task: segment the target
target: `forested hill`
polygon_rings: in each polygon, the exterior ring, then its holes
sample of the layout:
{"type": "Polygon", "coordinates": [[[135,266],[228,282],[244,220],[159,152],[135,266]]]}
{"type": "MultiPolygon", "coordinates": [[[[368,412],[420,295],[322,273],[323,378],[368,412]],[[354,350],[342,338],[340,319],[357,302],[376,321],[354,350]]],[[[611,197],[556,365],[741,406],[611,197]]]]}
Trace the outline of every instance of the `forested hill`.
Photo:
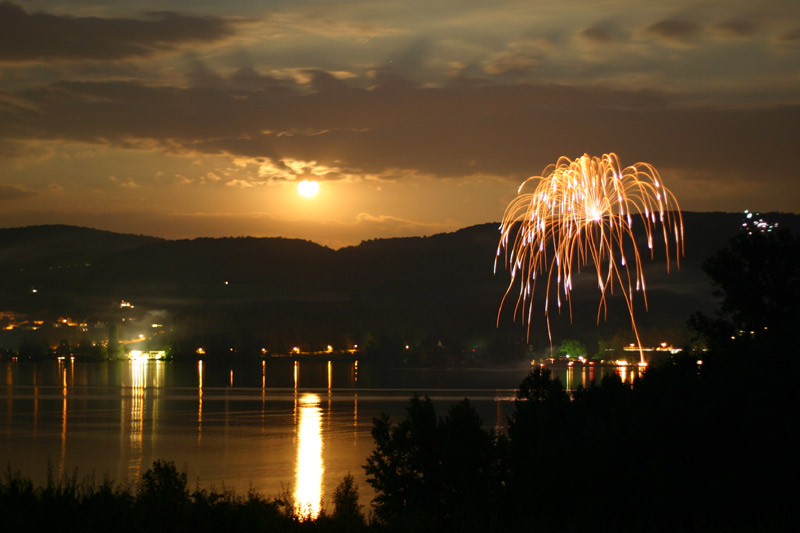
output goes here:
{"type": "MultiPolygon", "coordinates": [[[[133,301],[140,309],[160,310],[179,328],[277,338],[289,335],[312,337],[375,335],[461,337],[494,335],[499,305],[510,280],[502,264],[492,274],[499,235],[495,222],[433,236],[368,240],[356,246],[335,250],[304,240],[280,238],[202,238],[190,240],[169,240],[66,226],[41,226],[0,230],[0,311],[45,315],[63,315],[103,318],[123,300],[133,301]]],[[[668,275],[657,234],[654,260],[644,257],[649,311],[645,312],[643,300],[635,302],[640,327],[663,330],[681,328],[691,312],[716,308],[710,283],[702,270],[702,263],[739,231],[743,216],[739,213],[684,213],[685,253],[678,270],[674,263],[668,275]]],[[[597,327],[599,294],[592,266],[574,281],[571,324],[567,307],[559,314],[551,305],[551,319],[554,335],[588,338],[630,327],[627,311],[618,295],[609,300],[608,312],[597,327]]],[[[514,287],[500,317],[501,331],[525,339],[524,327],[512,317],[518,289],[514,287]]],[[[796,231],[800,230],[800,215],[768,214],[764,218],[796,231]]],[[[533,338],[546,339],[545,320],[534,318],[533,338]]],[[[535,301],[536,314],[541,315],[543,302],[535,301]]]]}
{"type": "Polygon", "coordinates": [[[159,238],[139,235],[123,234],[81,227],[62,225],[42,225],[13,228],[0,228],[0,268],[4,271],[15,268],[26,267],[37,268],[92,263],[101,256],[118,251],[137,248],[145,244],[163,241],[159,238]]]}

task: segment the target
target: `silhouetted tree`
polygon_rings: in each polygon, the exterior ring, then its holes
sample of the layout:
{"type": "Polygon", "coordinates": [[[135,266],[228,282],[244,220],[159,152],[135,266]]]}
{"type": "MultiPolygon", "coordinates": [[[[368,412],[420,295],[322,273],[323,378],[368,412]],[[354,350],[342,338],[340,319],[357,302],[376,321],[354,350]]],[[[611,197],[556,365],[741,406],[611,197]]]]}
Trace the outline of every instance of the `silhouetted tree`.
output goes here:
{"type": "Polygon", "coordinates": [[[715,288],[715,295],[722,298],[716,317],[710,317],[696,312],[689,320],[690,327],[704,336],[712,349],[725,351],[729,353],[768,353],[772,358],[788,355],[800,317],[800,239],[785,229],[768,233],[740,234],[733,238],[726,247],[719,251],[704,263],[704,269],[711,278],[715,288]]]}
{"type": "Polygon", "coordinates": [[[138,487],[137,502],[141,515],[141,520],[145,527],[150,527],[166,530],[188,530],[186,522],[186,516],[190,509],[191,502],[187,484],[187,474],[183,471],[178,471],[174,463],[170,461],[156,460],[148,470],[142,475],[138,487]]]}
{"type": "Polygon", "coordinates": [[[359,503],[359,491],[352,474],[348,473],[334,490],[333,500],[334,506],[334,511],[331,518],[336,525],[337,530],[346,532],[362,530],[365,526],[365,522],[359,503]]]}
{"type": "Polygon", "coordinates": [[[428,397],[421,399],[415,395],[408,406],[408,416],[394,427],[386,415],[374,419],[372,434],[375,441],[375,448],[368,458],[365,467],[368,482],[376,491],[374,502],[377,516],[381,522],[399,530],[431,530],[436,527],[445,527],[450,530],[487,531],[496,516],[501,481],[495,444],[491,434],[483,429],[481,420],[466,400],[452,406],[445,419],[437,420],[432,402],[428,397]]]}
{"type": "Polygon", "coordinates": [[[124,348],[119,342],[117,325],[113,323],[108,326],[108,336],[107,351],[108,357],[112,359],[121,358],[124,356],[124,348]]]}

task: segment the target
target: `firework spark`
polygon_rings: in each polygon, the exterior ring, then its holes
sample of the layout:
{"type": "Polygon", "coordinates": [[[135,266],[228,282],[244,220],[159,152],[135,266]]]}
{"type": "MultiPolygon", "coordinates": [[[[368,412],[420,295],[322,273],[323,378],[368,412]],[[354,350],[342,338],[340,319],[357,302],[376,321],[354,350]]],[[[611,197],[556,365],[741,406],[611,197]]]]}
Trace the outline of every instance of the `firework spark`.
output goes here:
{"type": "Polygon", "coordinates": [[[541,175],[528,178],[519,188],[517,197],[506,208],[500,228],[501,236],[495,260],[495,271],[500,257],[512,276],[498,312],[498,324],[502,309],[514,286],[520,284],[513,318],[519,314],[530,335],[534,294],[537,282],[545,285],[544,313],[552,347],[549,313],[551,300],[555,299],[559,312],[563,304],[567,305],[572,319],[571,293],[575,274],[579,273],[582,266],[593,265],[600,293],[597,320],[607,314],[607,293],[612,294],[617,283],[626,302],[637,344],[642,348],[634,315],[634,293],[640,291],[647,306],[642,260],[634,234],[634,225],[641,223],[651,258],[653,257],[654,234],[662,233],[667,259],[667,272],[670,266],[670,237],[674,242],[675,259],[678,265],[684,248],[682,215],[675,196],[664,186],[657,170],[651,164],[639,163],[622,168],[616,154],[612,153],[597,157],[583,156],[574,160],[561,156],[555,165],[547,166],[541,175]]]}

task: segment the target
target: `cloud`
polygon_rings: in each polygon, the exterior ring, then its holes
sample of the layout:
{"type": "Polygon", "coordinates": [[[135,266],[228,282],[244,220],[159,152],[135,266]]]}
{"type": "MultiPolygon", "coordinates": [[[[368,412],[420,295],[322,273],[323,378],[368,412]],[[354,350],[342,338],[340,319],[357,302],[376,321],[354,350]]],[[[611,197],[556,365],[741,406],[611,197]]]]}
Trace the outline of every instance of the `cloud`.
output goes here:
{"type": "Polygon", "coordinates": [[[800,46],[800,28],[795,28],[784,33],[779,37],[779,41],[784,44],[795,46],[800,46]]]}
{"type": "Polygon", "coordinates": [[[744,38],[749,37],[755,34],[758,28],[758,27],[754,22],[746,20],[733,20],[716,25],[716,29],[724,36],[736,38],[744,38]]]}
{"type": "Polygon", "coordinates": [[[225,181],[225,185],[229,187],[250,188],[254,187],[254,182],[240,179],[233,179],[226,182],[225,181]]]}
{"type": "MultiPolygon", "coordinates": [[[[52,156],[53,152],[50,148],[36,145],[38,144],[31,142],[18,142],[11,140],[6,140],[0,139],[0,159],[11,159],[20,162],[23,160],[42,160],[52,156]]],[[[1,115],[3,110],[0,110],[1,115]]]]}
{"type": "Polygon", "coordinates": [[[582,30],[579,34],[580,36],[589,41],[602,44],[614,42],[616,39],[612,33],[604,28],[596,27],[592,27],[582,30]]]}
{"type": "Polygon", "coordinates": [[[700,30],[700,26],[692,22],[680,20],[669,19],[657,22],[649,26],[644,30],[645,34],[650,34],[671,42],[684,42],[697,36],[700,30]]]}
{"type": "Polygon", "coordinates": [[[0,201],[18,200],[21,199],[38,195],[35,191],[29,189],[23,186],[7,184],[0,184],[0,201]]]}
{"type": "Polygon", "coordinates": [[[684,107],[666,93],[542,84],[495,85],[486,83],[423,88],[398,78],[383,77],[373,89],[362,89],[323,73],[313,73],[312,89],[286,83],[277,93],[269,81],[253,89],[148,87],[134,82],[63,82],[15,93],[14,98],[26,105],[0,110],[0,138],[20,143],[41,140],[76,142],[186,155],[220,155],[253,163],[249,170],[220,178],[233,185],[295,179],[313,175],[314,179],[341,179],[353,176],[399,179],[415,176],[447,177],[488,176],[523,178],[537,172],[560,156],[617,152],[627,164],[640,160],[676,168],[690,168],[723,176],[760,176],[766,187],[785,186],[787,161],[800,143],[800,106],[737,108],[684,107]]]}
{"type": "Polygon", "coordinates": [[[484,72],[493,75],[518,74],[524,73],[533,69],[539,65],[540,61],[535,57],[526,53],[513,52],[504,55],[500,58],[490,63],[484,67],[484,72]]]}
{"type": "Polygon", "coordinates": [[[210,43],[221,40],[234,34],[234,21],[224,18],[208,16],[193,16],[164,11],[147,13],[142,19],[123,18],[74,17],[28,12],[22,5],[3,1],[0,5],[0,61],[13,62],[34,62],[59,60],[76,61],[93,60],[110,61],[135,57],[145,57],[161,51],[172,50],[184,44],[210,43]]]}
{"type": "Polygon", "coordinates": [[[397,236],[410,235],[429,235],[452,230],[458,226],[451,222],[424,222],[406,218],[397,217],[386,215],[376,215],[369,213],[363,212],[356,215],[354,223],[344,224],[354,228],[369,228],[367,234],[373,234],[397,236]]]}
{"type": "Polygon", "coordinates": [[[354,21],[326,16],[305,15],[298,13],[285,12],[281,13],[275,12],[264,22],[273,33],[278,35],[303,33],[315,34],[327,37],[341,37],[355,39],[362,41],[369,38],[391,36],[404,34],[408,31],[386,25],[378,24],[372,22],[354,21]]]}
{"type": "Polygon", "coordinates": [[[554,48],[554,43],[546,39],[532,37],[508,43],[506,49],[491,55],[488,62],[483,69],[484,73],[491,75],[523,75],[535,69],[541,64],[541,60],[549,54],[554,48]]]}

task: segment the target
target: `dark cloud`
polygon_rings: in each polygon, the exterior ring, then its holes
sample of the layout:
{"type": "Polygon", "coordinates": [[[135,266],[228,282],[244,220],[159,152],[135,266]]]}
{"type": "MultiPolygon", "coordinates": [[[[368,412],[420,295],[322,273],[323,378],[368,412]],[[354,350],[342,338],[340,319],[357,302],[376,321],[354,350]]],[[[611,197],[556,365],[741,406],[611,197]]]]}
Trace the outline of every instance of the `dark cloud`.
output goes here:
{"type": "Polygon", "coordinates": [[[0,160],[5,159],[25,159],[42,160],[47,158],[53,154],[50,148],[33,143],[25,142],[18,142],[11,140],[6,140],[0,139],[0,160]]]}
{"type": "Polygon", "coordinates": [[[411,43],[404,49],[392,55],[387,61],[386,68],[399,77],[410,78],[425,70],[425,62],[429,55],[431,48],[431,43],[429,39],[425,38],[419,38],[411,43]]]}
{"type": "Polygon", "coordinates": [[[190,16],[172,12],[151,12],[141,19],[58,16],[44,13],[30,13],[21,5],[3,1],[0,5],[0,61],[99,60],[115,60],[132,57],[148,56],[158,51],[169,50],[186,43],[213,42],[234,34],[233,22],[225,18],[190,16]]]}
{"type": "Polygon", "coordinates": [[[782,42],[791,44],[800,45],[800,28],[796,28],[796,29],[785,32],[780,38],[782,42]]]}
{"type": "Polygon", "coordinates": [[[652,24],[645,29],[645,33],[657,36],[667,40],[677,41],[681,41],[695,37],[699,33],[700,27],[696,24],[688,21],[676,20],[672,19],[670,20],[665,20],[652,24]]]}
{"type": "Polygon", "coordinates": [[[751,21],[734,20],[722,23],[716,26],[721,32],[732,37],[748,37],[754,35],[757,29],[757,25],[751,21]]]}
{"type": "Polygon", "coordinates": [[[224,88],[227,84],[223,77],[218,74],[211,69],[203,62],[195,57],[190,60],[190,66],[187,77],[191,85],[195,87],[203,87],[224,88]]]}
{"type": "Polygon", "coordinates": [[[533,70],[540,65],[540,59],[533,54],[529,53],[510,53],[505,55],[500,59],[489,64],[484,67],[484,72],[489,75],[516,76],[524,75],[533,70]]]}
{"type": "Polygon", "coordinates": [[[274,77],[261,75],[251,66],[244,66],[237,69],[227,80],[228,85],[233,88],[240,89],[246,91],[259,91],[269,87],[273,92],[283,90],[291,93],[291,87],[295,85],[294,81],[279,79],[274,77]]]}
{"type": "Polygon", "coordinates": [[[313,90],[265,79],[258,89],[150,87],[130,82],[60,83],[11,95],[5,101],[21,102],[18,107],[0,110],[0,139],[81,141],[130,148],[154,147],[167,152],[221,154],[262,158],[313,161],[345,173],[363,173],[402,176],[404,172],[453,177],[477,174],[523,177],[537,172],[561,155],[599,154],[615,150],[625,162],[648,161],[659,167],[681,168],[716,175],[730,181],[758,179],[768,186],[784,187],[790,178],[785,171],[800,141],[800,106],[741,109],[684,108],[659,93],[546,85],[458,85],[435,88],[420,86],[387,76],[372,91],[351,86],[326,73],[311,72],[313,90]]]}
{"type": "Polygon", "coordinates": [[[31,197],[36,195],[37,193],[22,186],[5,184],[0,184],[0,202],[4,201],[15,200],[31,197]]]}
{"type": "Polygon", "coordinates": [[[605,29],[598,27],[590,27],[592,28],[587,28],[581,31],[579,35],[585,39],[597,43],[609,43],[616,40],[611,32],[605,29]]]}

